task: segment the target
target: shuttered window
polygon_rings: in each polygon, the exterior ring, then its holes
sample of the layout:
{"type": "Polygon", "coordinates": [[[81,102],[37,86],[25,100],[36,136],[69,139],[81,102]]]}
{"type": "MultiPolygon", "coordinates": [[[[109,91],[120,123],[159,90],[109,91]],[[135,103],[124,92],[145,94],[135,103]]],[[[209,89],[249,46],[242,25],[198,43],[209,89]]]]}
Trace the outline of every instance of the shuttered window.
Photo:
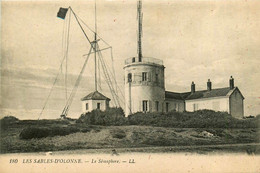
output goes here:
{"type": "Polygon", "coordinates": [[[159,83],[159,74],[155,74],[155,82],[158,83],[159,83]]]}
{"type": "Polygon", "coordinates": [[[147,112],[148,110],[148,101],[147,100],[143,100],[143,112],[147,112]]]}
{"type": "Polygon", "coordinates": [[[159,101],[155,101],[156,112],[157,111],[159,111],[159,101]]]}
{"type": "Polygon", "coordinates": [[[128,76],[128,82],[132,82],[132,73],[129,73],[128,76]]]}
{"type": "Polygon", "coordinates": [[[142,81],[147,81],[147,72],[142,72],[142,81]]]}
{"type": "Polygon", "coordinates": [[[170,111],[169,110],[169,103],[167,101],[166,106],[166,112],[170,111]]]}

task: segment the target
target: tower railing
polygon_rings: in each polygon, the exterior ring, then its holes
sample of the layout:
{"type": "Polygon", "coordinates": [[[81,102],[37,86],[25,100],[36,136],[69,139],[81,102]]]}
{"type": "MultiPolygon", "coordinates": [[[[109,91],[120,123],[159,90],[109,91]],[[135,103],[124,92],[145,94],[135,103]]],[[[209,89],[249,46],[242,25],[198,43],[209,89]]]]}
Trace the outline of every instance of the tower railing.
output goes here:
{"type": "Polygon", "coordinates": [[[142,61],[140,63],[138,57],[132,57],[125,60],[125,65],[134,64],[139,64],[146,63],[150,64],[163,65],[163,61],[162,60],[150,57],[142,57],[142,61]]]}

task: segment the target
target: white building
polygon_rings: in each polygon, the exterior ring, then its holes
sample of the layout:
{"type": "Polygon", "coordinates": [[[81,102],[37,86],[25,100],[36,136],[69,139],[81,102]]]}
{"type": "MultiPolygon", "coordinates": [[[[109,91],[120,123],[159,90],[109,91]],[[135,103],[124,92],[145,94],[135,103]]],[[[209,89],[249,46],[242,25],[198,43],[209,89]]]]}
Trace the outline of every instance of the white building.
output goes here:
{"type": "Polygon", "coordinates": [[[81,99],[82,103],[82,111],[83,113],[90,112],[96,109],[104,111],[105,110],[108,108],[109,108],[109,103],[110,99],[99,92],[98,91],[94,91],[81,99]]]}
{"type": "Polygon", "coordinates": [[[196,91],[194,82],[192,82],[190,92],[181,93],[165,91],[164,67],[162,61],[154,58],[145,58],[147,57],[137,58],[133,57],[125,61],[125,112],[126,116],[136,112],[167,112],[175,110],[180,112],[187,111],[194,111],[202,109],[209,109],[211,110],[228,112],[233,116],[237,118],[242,118],[244,114],[243,96],[238,88],[234,86],[234,80],[231,75],[229,82],[229,87],[212,89],[212,84],[210,80],[207,81],[207,90],[196,91]]]}
{"type": "Polygon", "coordinates": [[[135,57],[125,60],[125,68],[124,66],[125,74],[125,104],[126,102],[125,109],[125,114],[128,115],[132,113],[141,111],[145,112],[154,111],[158,111],[163,112],[163,105],[165,98],[164,74],[164,67],[162,61],[154,58],[147,58],[143,57],[139,59],[135,57]]]}

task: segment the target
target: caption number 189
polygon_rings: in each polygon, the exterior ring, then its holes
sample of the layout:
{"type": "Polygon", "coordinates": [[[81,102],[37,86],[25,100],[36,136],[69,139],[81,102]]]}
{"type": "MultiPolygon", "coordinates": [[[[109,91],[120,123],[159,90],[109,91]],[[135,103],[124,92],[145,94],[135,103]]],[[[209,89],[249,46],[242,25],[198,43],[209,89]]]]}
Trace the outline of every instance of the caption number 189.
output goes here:
{"type": "Polygon", "coordinates": [[[10,162],[8,163],[18,163],[18,159],[10,159],[10,162]]]}

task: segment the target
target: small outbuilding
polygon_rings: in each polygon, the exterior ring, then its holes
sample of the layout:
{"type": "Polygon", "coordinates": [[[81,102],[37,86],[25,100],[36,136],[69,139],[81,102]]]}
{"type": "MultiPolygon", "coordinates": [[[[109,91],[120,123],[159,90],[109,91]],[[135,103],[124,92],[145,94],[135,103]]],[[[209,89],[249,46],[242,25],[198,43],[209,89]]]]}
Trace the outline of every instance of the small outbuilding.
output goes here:
{"type": "Polygon", "coordinates": [[[99,92],[98,91],[94,91],[81,99],[82,103],[82,111],[83,113],[90,112],[93,110],[100,110],[105,111],[108,107],[109,109],[109,103],[111,99],[105,96],[99,92]]]}

